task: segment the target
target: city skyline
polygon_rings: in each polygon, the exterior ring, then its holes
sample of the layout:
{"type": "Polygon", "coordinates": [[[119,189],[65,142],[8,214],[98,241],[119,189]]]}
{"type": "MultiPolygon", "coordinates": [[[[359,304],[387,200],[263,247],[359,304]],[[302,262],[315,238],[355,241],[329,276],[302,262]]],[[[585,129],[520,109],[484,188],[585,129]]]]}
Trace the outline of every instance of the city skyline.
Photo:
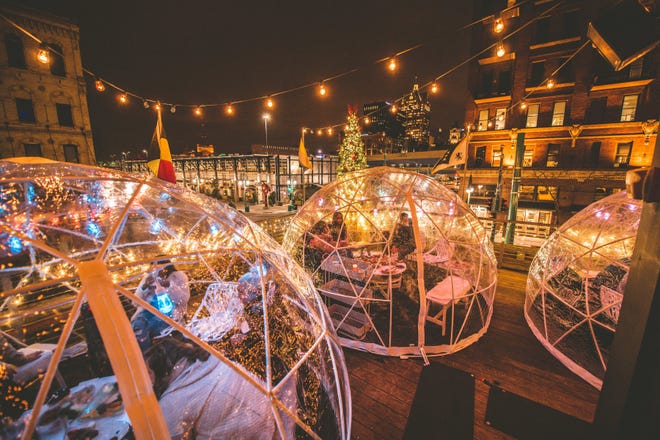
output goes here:
{"type": "MultiPolygon", "coordinates": [[[[210,2],[197,3],[197,7],[178,7],[176,2],[117,3],[107,9],[74,0],[54,3],[37,0],[29,0],[24,5],[68,19],[80,27],[80,43],[83,65],[103,80],[146,98],[187,105],[217,104],[263,96],[318,81],[359,67],[356,72],[326,83],[328,97],[320,98],[313,87],[278,96],[268,126],[268,143],[272,145],[295,145],[302,127],[321,128],[345,122],[347,105],[358,105],[379,100],[393,100],[408,93],[415,81],[425,83],[467,58],[469,31],[463,30],[464,39],[456,39],[458,28],[471,20],[471,5],[461,6],[424,1],[409,5],[369,2],[346,8],[336,4],[311,8],[296,4],[256,7],[235,5],[223,9],[210,2]],[[376,60],[413,46],[424,42],[422,47],[400,56],[398,72],[390,73],[384,63],[376,64],[376,60]],[[341,21],[355,24],[346,28],[341,21]],[[452,45],[445,44],[451,36],[452,45]]],[[[199,144],[214,144],[217,152],[248,152],[251,144],[264,144],[263,103],[256,101],[235,105],[235,116],[226,117],[222,106],[206,108],[202,117],[195,116],[190,108],[179,107],[173,114],[164,108],[164,125],[174,153],[180,153],[199,144]]],[[[127,105],[120,105],[111,86],[102,94],[94,90],[92,78],[87,78],[88,100],[95,146],[100,160],[129,149],[137,152],[148,145],[156,118],[154,110],[145,110],[141,101],[132,98],[127,105]]],[[[462,122],[467,91],[464,71],[459,70],[440,82],[441,92],[431,100],[431,127],[447,129],[456,121],[462,122]]],[[[310,148],[332,151],[338,143],[335,129],[333,136],[306,136],[310,148]]]]}

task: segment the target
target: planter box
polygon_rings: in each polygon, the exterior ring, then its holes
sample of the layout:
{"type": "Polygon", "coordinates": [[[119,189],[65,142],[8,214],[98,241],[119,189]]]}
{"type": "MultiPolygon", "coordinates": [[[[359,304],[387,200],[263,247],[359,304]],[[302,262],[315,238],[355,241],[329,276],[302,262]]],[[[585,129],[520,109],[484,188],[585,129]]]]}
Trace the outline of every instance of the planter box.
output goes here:
{"type": "Polygon", "coordinates": [[[366,335],[370,327],[370,325],[366,315],[354,308],[353,310],[340,304],[334,304],[328,307],[328,308],[334,327],[337,332],[348,336],[355,339],[363,339],[366,335]]]}

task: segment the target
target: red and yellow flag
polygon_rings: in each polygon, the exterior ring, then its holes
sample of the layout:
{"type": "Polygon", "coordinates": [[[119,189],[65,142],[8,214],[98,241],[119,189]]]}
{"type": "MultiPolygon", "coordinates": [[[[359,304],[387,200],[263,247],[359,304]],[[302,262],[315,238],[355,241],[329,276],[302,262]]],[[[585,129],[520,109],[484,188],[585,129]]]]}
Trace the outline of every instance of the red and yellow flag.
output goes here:
{"type": "Polygon", "coordinates": [[[158,117],[156,126],[149,151],[149,160],[147,165],[154,175],[161,179],[168,181],[172,183],[176,183],[176,178],[169,146],[162,123],[161,111],[158,108],[158,117]]]}

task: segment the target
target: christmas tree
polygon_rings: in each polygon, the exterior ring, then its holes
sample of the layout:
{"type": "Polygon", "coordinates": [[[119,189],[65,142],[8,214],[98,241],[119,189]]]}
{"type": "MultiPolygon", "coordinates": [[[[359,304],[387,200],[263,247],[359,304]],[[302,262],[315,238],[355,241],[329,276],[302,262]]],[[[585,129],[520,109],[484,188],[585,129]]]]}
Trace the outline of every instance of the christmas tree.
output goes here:
{"type": "Polygon", "coordinates": [[[361,132],[356,113],[356,109],[349,108],[344,138],[338,152],[339,158],[339,162],[337,170],[338,175],[366,168],[367,164],[364,144],[361,138],[361,132]]]}

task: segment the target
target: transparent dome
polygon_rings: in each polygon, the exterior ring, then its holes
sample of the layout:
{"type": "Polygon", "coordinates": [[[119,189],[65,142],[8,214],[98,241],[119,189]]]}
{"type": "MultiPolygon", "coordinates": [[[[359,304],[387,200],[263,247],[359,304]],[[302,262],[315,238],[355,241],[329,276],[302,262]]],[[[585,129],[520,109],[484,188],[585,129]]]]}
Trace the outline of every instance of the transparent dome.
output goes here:
{"type": "Polygon", "coordinates": [[[627,198],[626,192],[619,192],[594,203],[579,212],[552,234],[539,250],[530,267],[526,289],[525,318],[533,333],[552,354],[572,371],[595,387],[600,389],[606,368],[609,351],[615,333],[641,213],[641,202],[627,198]]]}
{"type": "Polygon", "coordinates": [[[138,177],[110,170],[34,159],[0,160],[0,281],[3,285],[0,300],[2,415],[0,438],[32,438],[31,431],[44,438],[72,438],[131,438],[131,429],[137,438],[350,438],[350,395],[344,359],[325,308],[309,277],[266,233],[235,210],[189,190],[149,177],[138,177]]]}
{"type": "Polygon", "coordinates": [[[345,346],[381,354],[401,356],[451,353],[472,343],[485,333],[491,318],[497,276],[496,262],[488,236],[475,215],[457,195],[431,178],[414,172],[388,167],[376,167],[348,174],[327,185],[312,196],[294,217],[282,245],[311,275],[318,290],[324,298],[341,342],[345,346]]]}

